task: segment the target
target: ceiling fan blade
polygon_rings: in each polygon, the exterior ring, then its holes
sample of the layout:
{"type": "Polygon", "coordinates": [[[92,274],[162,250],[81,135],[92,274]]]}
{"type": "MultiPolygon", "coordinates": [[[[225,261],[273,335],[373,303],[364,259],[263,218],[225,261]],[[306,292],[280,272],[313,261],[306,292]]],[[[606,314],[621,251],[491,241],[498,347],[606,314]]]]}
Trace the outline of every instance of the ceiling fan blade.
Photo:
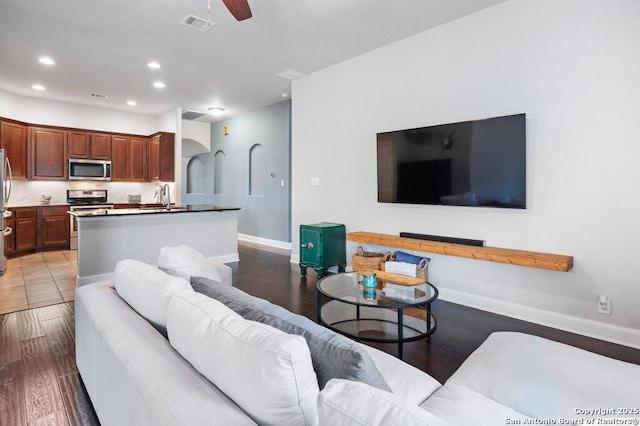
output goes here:
{"type": "Polygon", "coordinates": [[[222,0],[227,8],[231,13],[238,21],[242,21],[252,17],[252,13],[247,0],[222,0]]]}

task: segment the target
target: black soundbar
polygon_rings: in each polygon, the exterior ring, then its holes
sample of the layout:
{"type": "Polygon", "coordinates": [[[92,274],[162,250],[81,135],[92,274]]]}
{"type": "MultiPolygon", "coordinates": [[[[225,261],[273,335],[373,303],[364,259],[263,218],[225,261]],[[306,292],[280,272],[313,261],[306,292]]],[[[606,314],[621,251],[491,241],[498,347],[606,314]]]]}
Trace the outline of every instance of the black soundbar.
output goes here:
{"type": "Polygon", "coordinates": [[[439,236],[423,234],[412,233],[406,232],[402,232],[398,235],[401,237],[434,241],[448,243],[460,244],[481,247],[485,246],[485,241],[483,240],[470,239],[451,237],[439,236]]]}

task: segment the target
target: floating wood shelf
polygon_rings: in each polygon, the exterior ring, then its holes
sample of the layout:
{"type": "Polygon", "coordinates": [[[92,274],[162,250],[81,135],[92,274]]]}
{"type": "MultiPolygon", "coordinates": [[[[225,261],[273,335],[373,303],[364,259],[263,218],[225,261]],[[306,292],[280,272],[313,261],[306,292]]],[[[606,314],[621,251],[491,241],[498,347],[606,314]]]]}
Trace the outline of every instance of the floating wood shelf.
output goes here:
{"type": "Polygon", "coordinates": [[[447,255],[501,263],[565,272],[571,270],[573,266],[573,256],[571,256],[492,247],[479,247],[408,238],[385,234],[366,232],[353,232],[347,234],[347,240],[362,243],[439,254],[447,255]]]}

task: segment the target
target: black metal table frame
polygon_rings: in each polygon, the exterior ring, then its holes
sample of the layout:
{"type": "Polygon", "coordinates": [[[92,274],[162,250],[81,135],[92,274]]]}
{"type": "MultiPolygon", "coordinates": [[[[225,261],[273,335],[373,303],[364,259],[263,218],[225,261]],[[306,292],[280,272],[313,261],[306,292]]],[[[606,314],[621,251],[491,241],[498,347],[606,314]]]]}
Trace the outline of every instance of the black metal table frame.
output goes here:
{"type": "Polygon", "coordinates": [[[434,292],[433,296],[426,301],[414,304],[408,303],[385,297],[385,301],[396,302],[398,304],[372,305],[339,299],[334,296],[324,293],[320,288],[321,279],[317,285],[317,322],[322,325],[338,333],[354,339],[359,340],[380,343],[397,343],[398,347],[398,358],[402,360],[403,354],[403,346],[404,342],[410,342],[424,339],[429,340],[431,335],[437,329],[437,321],[431,312],[431,302],[437,299],[439,293],[436,287],[427,282],[434,292]],[[367,337],[359,336],[348,333],[335,327],[333,325],[350,322],[358,322],[362,320],[385,322],[391,324],[396,324],[398,328],[398,338],[394,339],[367,337]],[[322,318],[323,296],[331,300],[356,306],[356,318],[329,323],[322,318]],[[425,310],[426,331],[423,333],[413,327],[406,326],[420,334],[409,338],[404,338],[404,308],[421,308],[425,310]],[[397,309],[397,322],[381,319],[360,319],[360,307],[388,309],[397,309]]]}

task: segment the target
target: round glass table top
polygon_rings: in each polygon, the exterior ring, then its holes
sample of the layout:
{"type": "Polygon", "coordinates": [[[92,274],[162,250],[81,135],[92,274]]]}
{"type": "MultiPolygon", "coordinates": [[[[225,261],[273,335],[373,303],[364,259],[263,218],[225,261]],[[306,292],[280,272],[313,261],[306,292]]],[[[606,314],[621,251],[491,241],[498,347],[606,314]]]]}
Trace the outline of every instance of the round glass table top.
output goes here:
{"type": "Polygon", "coordinates": [[[319,292],[332,299],[351,304],[362,306],[376,306],[388,308],[397,307],[402,308],[406,307],[421,306],[436,299],[438,292],[436,288],[431,284],[427,282],[415,287],[414,297],[410,298],[406,298],[390,297],[384,294],[384,290],[376,289],[374,297],[369,289],[365,289],[362,284],[361,275],[357,272],[346,272],[327,276],[319,280],[317,286],[319,292]]]}

